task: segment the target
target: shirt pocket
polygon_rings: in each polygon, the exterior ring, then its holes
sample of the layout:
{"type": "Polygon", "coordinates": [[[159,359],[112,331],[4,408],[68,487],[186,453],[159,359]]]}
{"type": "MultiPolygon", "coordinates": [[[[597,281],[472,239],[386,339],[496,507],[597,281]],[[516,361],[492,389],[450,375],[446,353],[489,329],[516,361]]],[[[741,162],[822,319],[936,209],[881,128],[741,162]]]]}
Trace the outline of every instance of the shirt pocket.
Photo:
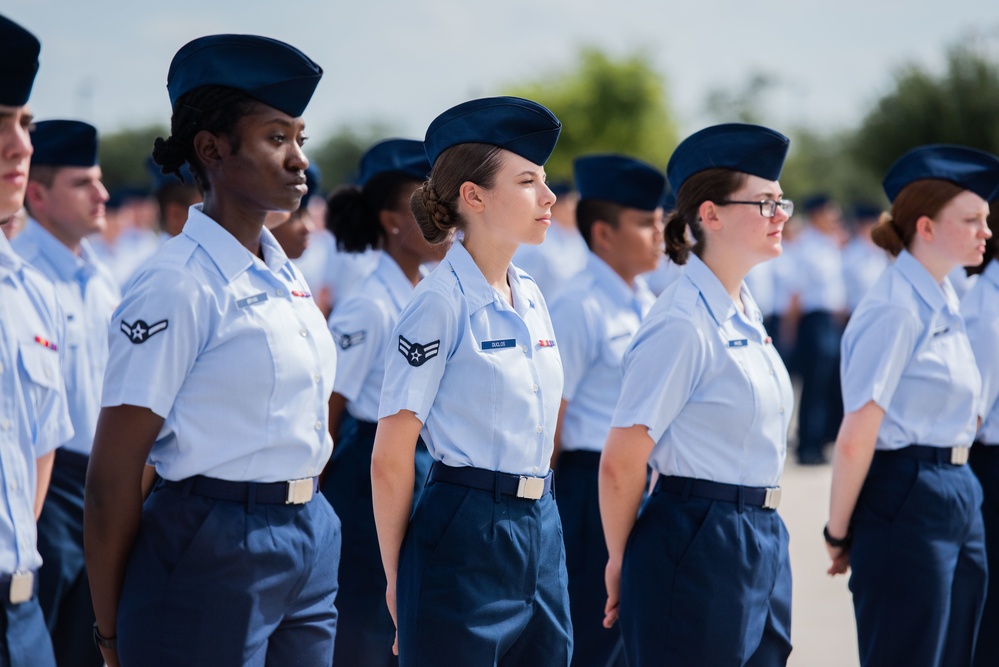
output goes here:
{"type": "Polygon", "coordinates": [[[20,360],[26,377],[32,384],[49,389],[54,389],[58,388],[59,368],[59,358],[57,353],[53,350],[36,343],[21,343],[19,347],[20,360]]]}

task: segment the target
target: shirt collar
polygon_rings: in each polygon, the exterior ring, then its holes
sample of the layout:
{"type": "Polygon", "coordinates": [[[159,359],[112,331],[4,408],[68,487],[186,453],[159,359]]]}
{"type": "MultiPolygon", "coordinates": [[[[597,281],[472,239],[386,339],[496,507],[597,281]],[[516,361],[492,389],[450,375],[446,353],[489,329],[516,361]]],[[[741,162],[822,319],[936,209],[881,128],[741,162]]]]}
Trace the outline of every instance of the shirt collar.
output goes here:
{"type": "MultiPolygon", "coordinates": [[[[80,270],[88,266],[92,268],[93,262],[75,254],[35,219],[29,218],[21,234],[38,248],[39,254],[46,258],[60,279],[67,282],[75,280],[80,270]]],[[[89,244],[87,244],[88,257],[92,257],[89,244]]],[[[81,241],[81,247],[85,241],[81,241]]]]}
{"type": "Polygon", "coordinates": [[[621,278],[614,269],[595,253],[589,251],[587,259],[586,270],[588,274],[592,276],[595,282],[616,300],[629,301],[635,298],[637,292],[621,278]]]}
{"type": "MultiPolygon", "coordinates": [[[[189,237],[205,250],[226,281],[230,282],[253,265],[256,258],[231,234],[215,221],[203,213],[202,208],[203,204],[196,204],[189,208],[189,216],[181,234],[189,237]]],[[[266,266],[275,273],[279,272],[290,262],[283,250],[269,230],[263,227],[260,239],[266,266]]]]}
{"type": "Polygon", "coordinates": [[[718,278],[695,254],[691,253],[684,268],[684,273],[688,278],[698,289],[711,315],[719,325],[732,318],[738,311],[732,299],[728,294],[718,278]]]}
{"type": "Polygon", "coordinates": [[[415,289],[395,260],[384,252],[380,255],[375,272],[376,277],[385,287],[396,306],[401,310],[409,302],[415,289]]]}
{"type": "Polygon", "coordinates": [[[927,269],[913,256],[908,251],[903,249],[896,259],[895,265],[900,274],[911,284],[920,297],[935,313],[947,308],[953,314],[959,313],[958,299],[947,277],[942,283],[937,283],[927,269]]]}
{"type": "Polygon", "coordinates": [[[989,280],[997,287],[999,287],[999,260],[994,259],[989,261],[982,274],[982,277],[989,280]]]}
{"type": "MultiPolygon", "coordinates": [[[[448,263],[471,310],[477,310],[495,301],[497,296],[496,290],[489,284],[471,256],[461,242],[454,242],[443,260],[448,263]]],[[[520,289],[520,277],[512,265],[507,270],[508,278],[516,299],[520,289]]]]}
{"type": "Polygon", "coordinates": [[[24,261],[12,247],[4,234],[0,231],[0,268],[6,273],[12,274],[19,273],[22,269],[24,265],[24,261]]]}

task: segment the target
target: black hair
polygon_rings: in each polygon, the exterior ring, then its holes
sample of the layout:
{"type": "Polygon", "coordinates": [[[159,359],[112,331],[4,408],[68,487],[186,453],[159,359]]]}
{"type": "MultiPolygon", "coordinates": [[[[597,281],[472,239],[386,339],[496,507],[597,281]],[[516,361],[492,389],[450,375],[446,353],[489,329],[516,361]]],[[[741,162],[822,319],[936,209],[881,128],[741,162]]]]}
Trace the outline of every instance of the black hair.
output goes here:
{"type": "Polygon", "coordinates": [[[420,183],[419,179],[401,172],[384,172],[374,176],[362,187],[351,185],[342,186],[333,192],[328,199],[325,223],[327,228],[337,238],[337,247],[342,251],[357,253],[381,247],[386,238],[386,232],[380,222],[379,213],[384,210],[395,210],[399,204],[400,197],[406,189],[413,189],[420,183]]]}
{"type": "Polygon", "coordinates": [[[577,226],[588,247],[592,250],[592,227],[595,222],[602,221],[616,228],[619,222],[620,215],[624,207],[619,204],[607,200],[595,199],[580,199],[576,206],[576,220],[577,226]]]}
{"type": "Polygon", "coordinates": [[[244,92],[227,86],[207,85],[193,89],[180,97],[174,107],[171,119],[171,135],[166,139],[156,137],[152,154],[153,159],[161,168],[163,174],[175,174],[183,180],[180,171],[184,163],[188,164],[197,185],[204,192],[209,191],[209,184],[201,164],[195,155],[194,138],[202,130],[218,135],[225,135],[231,140],[234,153],[239,151],[239,138],[233,131],[241,118],[251,113],[259,103],[244,92]]]}

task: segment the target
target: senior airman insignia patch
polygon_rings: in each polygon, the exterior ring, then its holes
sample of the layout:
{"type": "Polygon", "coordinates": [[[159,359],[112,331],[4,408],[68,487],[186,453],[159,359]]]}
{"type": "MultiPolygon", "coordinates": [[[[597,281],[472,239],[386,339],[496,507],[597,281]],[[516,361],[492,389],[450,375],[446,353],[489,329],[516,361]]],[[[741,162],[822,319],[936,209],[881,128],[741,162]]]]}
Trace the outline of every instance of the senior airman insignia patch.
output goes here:
{"type": "Polygon", "coordinates": [[[400,335],[398,350],[406,359],[411,366],[418,367],[430,360],[438,355],[440,345],[440,341],[436,340],[427,344],[413,343],[409,341],[400,335]]]}
{"type": "Polygon", "coordinates": [[[121,322],[120,329],[130,340],[134,344],[140,344],[144,342],[154,335],[164,330],[168,327],[168,320],[163,320],[150,325],[141,320],[136,320],[135,323],[130,325],[124,321],[121,322]]]}
{"type": "Polygon", "coordinates": [[[346,350],[353,346],[358,345],[364,342],[366,338],[366,331],[363,330],[348,334],[335,329],[330,330],[341,349],[346,350]]]}

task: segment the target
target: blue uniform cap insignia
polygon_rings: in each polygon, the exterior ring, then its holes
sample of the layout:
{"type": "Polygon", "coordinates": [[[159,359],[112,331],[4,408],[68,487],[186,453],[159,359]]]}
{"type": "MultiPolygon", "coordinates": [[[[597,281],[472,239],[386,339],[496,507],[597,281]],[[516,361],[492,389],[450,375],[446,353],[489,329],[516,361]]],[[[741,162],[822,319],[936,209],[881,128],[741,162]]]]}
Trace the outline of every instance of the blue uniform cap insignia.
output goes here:
{"type": "Polygon", "coordinates": [[[426,344],[412,343],[400,335],[398,350],[406,359],[411,366],[418,367],[430,360],[438,355],[440,344],[440,339],[426,344]]]}
{"type": "Polygon", "coordinates": [[[168,327],[168,320],[163,320],[150,325],[142,320],[136,320],[135,323],[130,325],[124,321],[121,322],[120,329],[129,339],[134,344],[139,344],[144,342],[154,335],[164,330],[168,327]]]}

